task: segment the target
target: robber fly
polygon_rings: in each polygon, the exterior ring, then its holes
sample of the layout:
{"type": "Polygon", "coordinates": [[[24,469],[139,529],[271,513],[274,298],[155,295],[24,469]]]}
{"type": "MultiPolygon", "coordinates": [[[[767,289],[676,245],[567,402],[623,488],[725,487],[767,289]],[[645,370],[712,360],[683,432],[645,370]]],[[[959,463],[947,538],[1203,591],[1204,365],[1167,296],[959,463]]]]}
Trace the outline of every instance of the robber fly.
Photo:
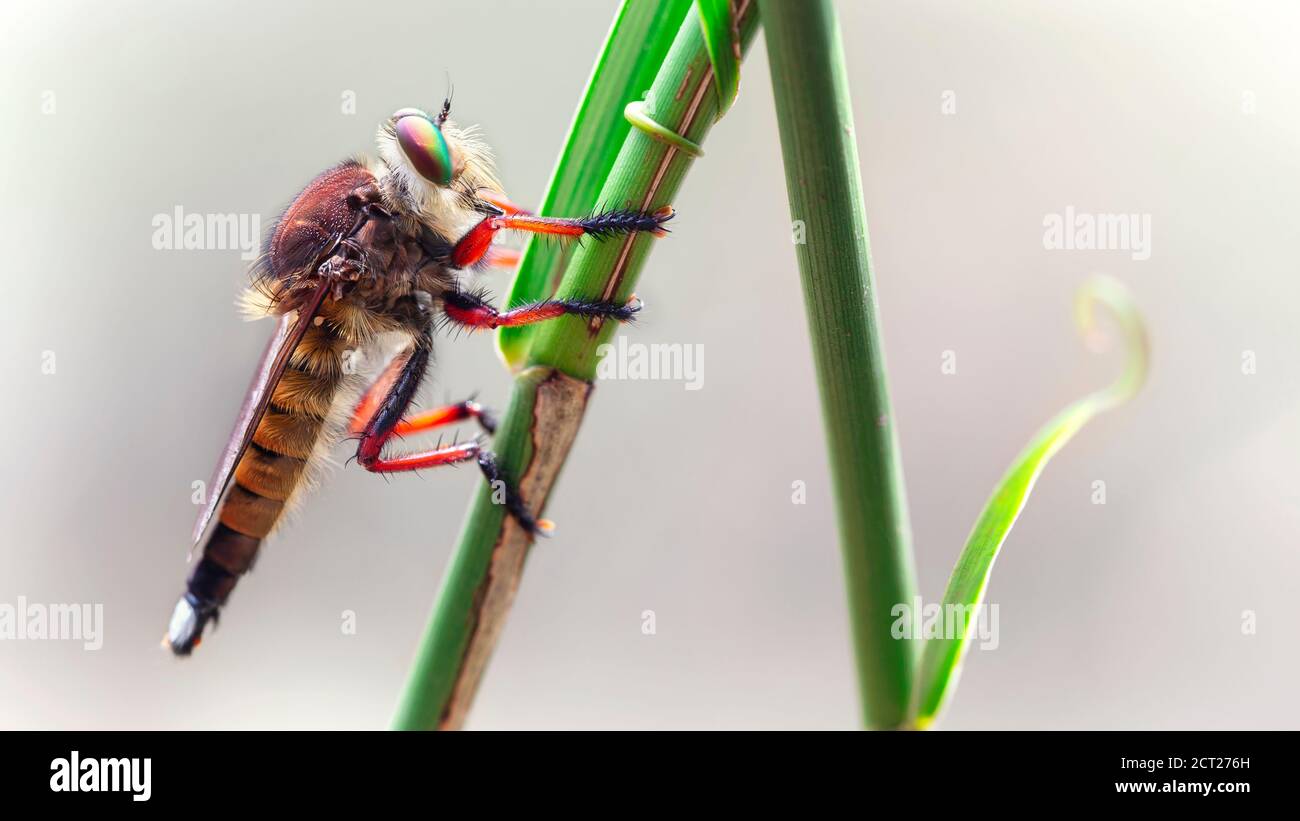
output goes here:
{"type": "Polygon", "coordinates": [[[389,438],[472,419],[489,435],[496,427],[492,415],[472,400],[408,416],[407,412],[430,364],[433,331],[443,323],[470,329],[523,325],[567,315],[629,321],[640,306],[635,297],[627,303],[552,299],[503,311],[495,309],[482,292],[465,288],[460,273],[494,263],[493,237],[504,229],[571,237],[599,237],[645,231],[662,237],[671,208],[648,213],[620,209],[578,219],[537,216],[513,206],[497,181],[488,147],[449,119],[450,99],[435,116],[415,108],[401,109],[378,128],[379,160],[350,159],[320,174],[296,197],[269,232],[244,300],[257,314],[277,317],[278,326],[252,381],[236,426],[218,465],[192,536],[196,546],[208,536],[170,622],[165,642],[177,655],[189,655],[254,560],[260,545],[327,458],[330,448],[348,436],[359,439],[355,460],[368,471],[385,474],[475,461],[492,486],[504,489],[505,508],[532,535],[544,534],[549,524],[534,518],[481,439],[400,455],[384,452],[389,438]],[[349,362],[387,362],[369,385],[349,362]]]}

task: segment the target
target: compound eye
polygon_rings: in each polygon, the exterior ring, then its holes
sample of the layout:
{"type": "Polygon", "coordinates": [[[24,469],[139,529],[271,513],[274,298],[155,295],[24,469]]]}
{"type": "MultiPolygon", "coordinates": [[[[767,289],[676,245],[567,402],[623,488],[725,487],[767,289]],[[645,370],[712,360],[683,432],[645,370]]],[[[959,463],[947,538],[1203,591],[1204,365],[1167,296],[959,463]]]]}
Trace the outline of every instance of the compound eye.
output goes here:
{"type": "Polygon", "coordinates": [[[430,182],[444,186],[449,185],[452,180],[454,164],[450,148],[440,129],[429,119],[427,114],[416,109],[402,109],[394,115],[394,129],[399,146],[417,172],[430,182]]]}

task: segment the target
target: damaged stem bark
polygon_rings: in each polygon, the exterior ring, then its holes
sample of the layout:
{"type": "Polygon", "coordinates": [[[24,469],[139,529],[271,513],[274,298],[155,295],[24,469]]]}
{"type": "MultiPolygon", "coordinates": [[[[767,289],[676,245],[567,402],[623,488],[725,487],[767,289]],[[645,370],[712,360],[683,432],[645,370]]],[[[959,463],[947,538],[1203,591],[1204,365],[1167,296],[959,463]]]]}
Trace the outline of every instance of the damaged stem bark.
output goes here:
{"type": "MultiPolygon", "coordinates": [[[[499,538],[492,551],[486,577],[474,604],[477,612],[459,672],[438,725],[439,729],[458,729],[463,725],[492,651],[496,644],[517,591],[527,553],[533,540],[512,516],[503,519],[499,538]]],[[[545,432],[546,443],[533,442],[533,456],[518,485],[534,516],[540,516],[543,499],[547,499],[567,455],[577,435],[592,387],[591,383],[576,379],[556,370],[536,368],[520,378],[536,388],[530,429],[535,435],[545,432]]]]}

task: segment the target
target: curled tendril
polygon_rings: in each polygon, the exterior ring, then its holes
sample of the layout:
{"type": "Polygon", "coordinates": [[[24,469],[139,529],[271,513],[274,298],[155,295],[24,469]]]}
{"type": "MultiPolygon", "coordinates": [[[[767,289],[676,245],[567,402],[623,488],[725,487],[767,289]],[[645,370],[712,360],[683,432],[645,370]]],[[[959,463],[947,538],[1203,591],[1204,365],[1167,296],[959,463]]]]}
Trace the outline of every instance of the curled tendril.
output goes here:
{"type": "MultiPolygon", "coordinates": [[[[702,34],[712,70],[713,83],[718,103],[715,119],[720,119],[732,105],[738,93],[740,62],[742,58],[738,22],[740,13],[733,3],[737,3],[742,8],[755,0],[696,0],[695,4],[700,20],[702,34]]],[[[703,157],[703,149],[696,143],[657,122],[647,114],[645,103],[639,100],[628,103],[624,110],[624,117],[629,123],[657,141],[669,145],[693,158],[703,157]]]]}
{"type": "Polygon", "coordinates": [[[1120,281],[1108,276],[1097,275],[1087,280],[1077,293],[1075,304],[1075,318],[1080,329],[1090,341],[1104,340],[1097,324],[1097,306],[1111,314],[1120,332],[1125,354],[1125,369],[1113,383],[1089,396],[1101,411],[1113,408],[1129,400],[1139,391],[1145,380],[1149,361],[1149,342],[1142,318],[1127,289],[1120,281]]]}
{"type": "Polygon", "coordinates": [[[645,110],[645,103],[641,101],[633,101],[625,107],[624,116],[633,126],[641,130],[657,141],[667,144],[694,158],[698,158],[704,154],[700,146],[649,117],[645,110]]]}
{"type": "MultiPolygon", "coordinates": [[[[1124,284],[1110,277],[1096,276],[1086,281],[1077,294],[1075,315],[1079,325],[1090,342],[1102,338],[1096,320],[1099,306],[1113,316],[1125,346],[1125,369],[1111,384],[1070,404],[1038,431],[1000,480],[975,523],[948,582],[943,601],[946,613],[949,606],[961,606],[965,614],[982,607],[993,564],[1048,461],[1092,418],[1131,399],[1144,383],[1149,355],[1148,338],[1139,312],[1124,284]]],[[[914,705],[914,726],[923,729],[933,724],[956,685],[970,636],[965,620],[956,636],[926,639],[914,705]]]]}

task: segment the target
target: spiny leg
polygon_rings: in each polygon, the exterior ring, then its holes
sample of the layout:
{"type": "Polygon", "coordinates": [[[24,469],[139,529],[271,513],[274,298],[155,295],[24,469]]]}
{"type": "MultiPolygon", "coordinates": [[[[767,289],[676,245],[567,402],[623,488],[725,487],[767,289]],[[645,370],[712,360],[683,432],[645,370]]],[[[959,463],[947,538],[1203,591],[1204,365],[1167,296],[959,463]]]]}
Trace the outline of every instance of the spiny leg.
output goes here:
{"type": "Polygon", "coordinates": [[[471,399],[453,404],[431,409],[401,420],[394,428],[393,434],[400,436],[433,429],[472,418],[477,421],[486,433],[492,434],[496,433],[497,422],[495,414],[471,399]]]}
{"type": "MultiPolygon", "coordinates": [[[[384,457],[383,446],[396,434],[426,372],[432,346],[429,330],[427,329],[414,346],[391,363],[359,403],[353,425],[360,437],[357,454],[358,462],[369,471],[377,473],[395,473],[462,463],[474,459],[494,490],[503,489],[506,509],[532,535],[547,535],[552,526],[550,522],[537,520],[528,509],[514,484],[503,476],[492,453],[476,440],[404,455],[384,457]]],[[[449,408],[439,409],[409,420],[407,430],[423,430],[457,421],[456,414],[463,414],[462,418],[473,417],[486,426],[494,425],[489,416],[474,402],[463,402],[449,408]]]]}
{"type": "Polygon", "coordinates": [[[487,450],[481,450],[478,456],[478,466],[495,494],[499,488],[504,492],[504,505],[526,531],[535,536],[549,536],[554,528],[554,523],[547,519],[536,519],[527,508],[514,485],[502,472],[498,464],[495,454],[487,450]]]}
{"type": "Polygon", "coordinates": [[[570,237],[590,236],[601,237],[645,231],[661,237],[667,233],[663,225],[674,215],[673,209],[668,206],[649,212],[619,209],[579,218],[539,216],[520,209],[504,197],[487,192],[480,192],[478,196],[487,206],[501,212],[485,217],[456,242],[450,253],[450,262],[453,267],[464,268],[479,262],[486,255],[497,232],[506,228],[534,233],[570,237]]]}
{"type": "Polygon", "coordinates": [[[641,301],[634,296],[625,304],[611,302],[553,299],[522,306],[502,312],[491,305],[483,295],[454,289],[443,294],[442,311],[452,323],[472,329],[494,329],[500,327],[528,325],[567,315],[572,315],[590,318],[610,318],[622,322],[629,322],[642,307],[641,301]]]}
{"type": "Polygon", "coordinates": [[[394,473],[455,464],[475,460],[494,493],[502,490],[504,506],[526,531],[535,536],[547,536],[554,527],[551,521],[534,517],[525,504],[516,487],[500,470],[495,455],[475,440],[460,444],[394,457],[375,456],[383,447],[378,444],[369,444],[364,437],[358,451],[358,460],[369,471],[379,473],[394,473]]]}
{"type": "MultiPolygon", "coordinates": [[[[431,409],[399,420],[393,428],[392,435],[401,436],[425,431],[473,418],[489,435],[496,432],[497,420],[495,414],[472,399],[468,399],[457,403],[431,409]]],[[[395,357],[360,399],[352,415],[348,432],[353,436],[360,437],[406,369],[414,348],[395,357]]]]}

